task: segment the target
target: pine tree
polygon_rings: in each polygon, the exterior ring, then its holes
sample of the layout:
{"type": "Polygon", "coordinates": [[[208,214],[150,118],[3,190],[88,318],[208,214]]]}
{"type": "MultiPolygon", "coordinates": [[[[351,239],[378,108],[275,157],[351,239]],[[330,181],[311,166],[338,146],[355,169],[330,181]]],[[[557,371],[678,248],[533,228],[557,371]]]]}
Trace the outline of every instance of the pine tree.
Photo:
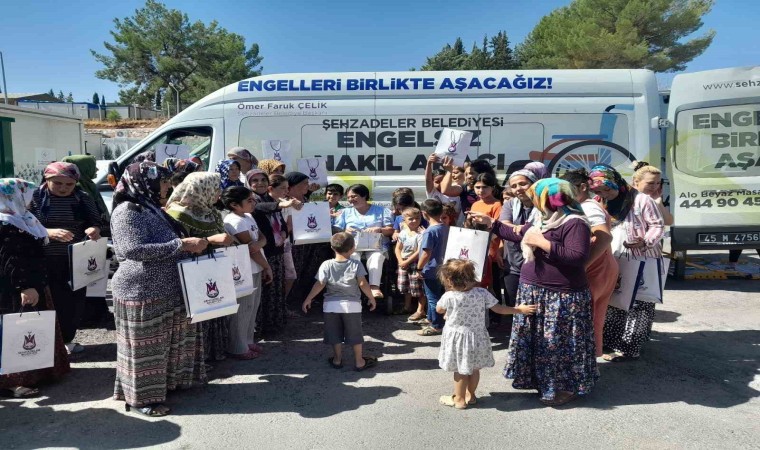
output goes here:
{"type": "Polygon", "coordinates": [[[104,107],[106,106],[106,102],[105,97],[104,95],[101,95],[100,103],[102,107],[104,107]]]}
{"type": "Polygon", "coordinates": [[[98,94],[96,91],[93,95],[92,99],[92,103],[97,105],[98,104],[100,103],[100,99],[98,94]]]}
{"type": "Polygon", "coordinates": [[[48,94],[53,97],[55,97],[55,94],[52,88],[48,91],[48,94]]]}
{"type": "Polygon", "coordinates": [[[64,102],[65,101],[65,97],[63,91],[61,90],[59,90],[57,97],[60,102],[64,102]]]}
{"type": "Polygon", "coordinates": [[[154,101],[154,109],[160,111],[162,108],[162,97],[161,90],[156,90],[154,101]]]}
{"type": "Polygon", "coordinates": [[[69,92],[68,96],[67,96],[65,101],[69,103],[73,103],[74,101],[73,95],[72,92],[69,92]]]}

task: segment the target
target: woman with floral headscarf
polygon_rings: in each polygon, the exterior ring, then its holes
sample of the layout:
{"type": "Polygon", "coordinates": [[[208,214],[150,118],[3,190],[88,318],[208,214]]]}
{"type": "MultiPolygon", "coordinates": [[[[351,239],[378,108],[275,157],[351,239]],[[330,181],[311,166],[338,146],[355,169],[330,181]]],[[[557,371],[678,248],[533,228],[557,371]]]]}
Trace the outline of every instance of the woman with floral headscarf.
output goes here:
{"type": "MultiPolygon", "coordinates": [[[[0,315],[21,312],[25,306],[42,310],[53,310],[54,306],[47,285],[47,271],[45,266],[43,246],[48,242],[47,230],[27,208],[36,185],[21,179],[5,178],[0,180],[0,251],[0,315]]],[[[5,375],[0,375],[0,390],[15,398],[25,398],[38,396],[39,392],[34,386],[40,383],[58,378],[70,370],[65,347],[57,326],[56,333],[54,367],[5,375]]]]}
{"type": "MultiPolygon", "coordinates": [[[[642,195],[625,181],[619,172],[607,165],[598,165],[593,167],[589,173],[589,189],[597,195],[597,200],[602,203],[612,218],[612,232],[614,237],[619,232],[624,238],[624,245],[633,256],[640,257],[659,258],[663,255],[661,241],[664,234],[664,220],[655,202],[649,195],[642,195]]],[[[635,360],[639,358],[642,345],[649,339],[654,317],[655,303],[635,300],[629,310],[625,311],[611,306],[607,310],[603,338],[604,346],[612,351],[602,356],[605,360],[616,362],[635,360]]]]}
{"type": "Polygon", "coordinates": [[[112,286],[117,338],[117,362],[114,400],[125,400],[127,412],[133,407],[136,412],[149,416],[163,416],[170,412],[164,404],[168,390],[191,387],[194,380],[205,381],[205,369],[202,364],[196,364],[196,357],[203,354],[196,326],[187,317],[182,297],[177,262],[191,253],[199,253],[206,249],[207,242],[201,238],[187,237],[184,228],[161,209],[160,199],[169,189],[169,170],[152,162],[145,161],[131,164],[127,167],[115,190],[113,202],[112,228],[115,252],[120,264],[112,280],[112,286]]]}
{"type": "Polygon", "coordinates": [[[69,284],[70,276],[69,245],[83,241],[88,238],[94,240],[100,239],[101,215],[94,200],[76,184],[80,179],[80,172],[75,164],[63,162],[55,162],[48,165],[44,172],[44,183],[34,191],[30,210],[47,230],[51,243],[44,248],[48,273],[48,280],[64,341],[70,353],[78,353],[84,350],[83,346],[73,341],[83,314],[86,298],[86,289],[82,288],[76,291],[72,291],[69,284]]]}
{"type": "Polygon", "coordinates": [[[220,186],[222,190],[232,186],[246,186],[241,179],[241,168],[240,163],[231,159],[230,159],[220,161],[216,168],[216,172],[220,175],[221,181],[220,186]]]}
{"type": "Polygon", "coordinates": [[[267,159],[259,161],[257,168],[265,172],[268,176],[273,174],[284,175],[286,169],[286,165],[283,162],[272,159],[267,159]]]}
{"type": "MultiPolygon", "coordinates": [[[[221,214],[214,206],[221,196],[220,181],[220,175],[215,173],[201,172],[197,172],[189,174],[182,183],[175,188],[167,203],[166,212],[184,226],[190,236],[205,239],[209,245],[220,247],[231,245],[234,241],[231,235],[225,233],[224,224],[221,214]]],[[[225,360],[229,336],[229,317],[221,317],[202,322],[202,329],[204,352],[206,358],[213,360],[225,360]]]]}
{"type": "Polygon", "coordinates": [[[584,268],[590,249],[590,231],[588,223],[569,183],[554,177],[535,182],[527,193],[538,213],[529,224],[512,227],[485,215],[470,213],[477,221],[488,224],[499,237],[514,242],[521,242],[525,259],[521,269],[517,300],[519,304],[539,305],[535,316],[515,315],[504,376],[513,380],[513,387],[520,389],[538,389],[542,403],[551,406],[563,405],[580,395],[589,394],[598,376],[595,359],[591,296],[584,268]]]}

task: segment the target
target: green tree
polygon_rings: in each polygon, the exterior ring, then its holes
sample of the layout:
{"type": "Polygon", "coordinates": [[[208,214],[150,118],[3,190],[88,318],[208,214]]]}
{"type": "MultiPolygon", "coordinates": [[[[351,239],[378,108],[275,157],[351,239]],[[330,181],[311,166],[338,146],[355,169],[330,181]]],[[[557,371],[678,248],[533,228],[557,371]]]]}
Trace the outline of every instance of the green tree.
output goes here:
{"type": "Polygon", "coordinates": [[[645,68],[660,72],[680,71],[686,69],[686,64],[702,53],[712,42],[715,32],[710,30],[700,36],[686,39],[702,27],[702,18],[713,7],[713,0],[574,0],[569,6],[560,8],[545,16],[541,20],[515,51],[522,68],[528,69],[633,68],[645,68]]]}
{"type": "Polygon", "coordinates": [[[48,94],[53,97],[55,97],[55,94],[52,88],[48,91],[48,94]]]}
{"type": "Polygon", "coordinates": [[[73,95],[70,91],[66,97],[65,101],[69,103],[73,103],[74,101],[73,95]]]}
{"type": "Polygon", "coordinates": [[[156,90],[153,106],[155,110],[162,110],[162,94],[161,90],[156,90]]]}
{"type": "Polygon", "coordinates": [[[60,102],[64,102],[66,97],[64,95],[62,90],[59,90],[57,97],[60,102]]]}
{"type": "Polygon", "coordinates": [[[179,90],[185,103],[193,102],[211,92],[235,81],[260,74],[262,57],[256,44],[247,47],[243,37],[220,27],[215,20],[206,25],[202,21],[190,22],[187,15],[179,10],[169,9],[163,4],[155,0],[148,0],[143,8],[135,11],[133,16],[122,19],[114,19],[114,29],[111,33],[114,43],[104,42],[107,53],[91,52],[97,61],[103,64],[104,68],[96,72],[97,77],[117,82],[123,89],[119,92],[121,102],[150,107],[153,102],[156,91],[173,86],[179,90]]]}
{"type": "Polygon", "coordinates": [[[100,101],[100,105],[103,107],[107,106],[106,105],[105,95],[101,95],[100,101]]]}
{"type": "Polygon", "coordinates": [[[92,99],[92,103],[96,104],[96,105],[100,103],[100,99],[98,94],[96,91],[93,95],[92,99]]]}
{"type": "Polygon", "coordinates": [[[513,56],[513,52],[509,45],[506,31],[502,31],[491,38],[485,35],[481,47],[474,43],[472,49],[469,53],[464,49],[461,38],[457,38],[453,45],[447,44],[435,55],[427,59],[421,70],[504,70],[518,68],[513,56]]]}

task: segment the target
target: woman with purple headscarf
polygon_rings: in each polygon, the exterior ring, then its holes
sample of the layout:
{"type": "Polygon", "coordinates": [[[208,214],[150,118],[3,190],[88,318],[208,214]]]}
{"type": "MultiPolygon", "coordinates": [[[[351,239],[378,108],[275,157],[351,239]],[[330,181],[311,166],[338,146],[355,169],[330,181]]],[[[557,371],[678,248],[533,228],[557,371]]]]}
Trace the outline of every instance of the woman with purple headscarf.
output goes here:
{"type": "Polygon", "coordinates": [[[72,291],[69,285],[70,274],[69,245],[89,239],[100,240],[101,214],[94,200],[76,184],[80,177],[80,172],[75,164],[63,162],[53,162],[44,169],[44,182],[34,191],[30,210],[47,230],[50,241],[44,248],[50,288],[66,348],[71,353],[78,353],[84,350],[83,346],[73,342],[75,335],[83,314],[86,300],[86,288],[72,291]]]}

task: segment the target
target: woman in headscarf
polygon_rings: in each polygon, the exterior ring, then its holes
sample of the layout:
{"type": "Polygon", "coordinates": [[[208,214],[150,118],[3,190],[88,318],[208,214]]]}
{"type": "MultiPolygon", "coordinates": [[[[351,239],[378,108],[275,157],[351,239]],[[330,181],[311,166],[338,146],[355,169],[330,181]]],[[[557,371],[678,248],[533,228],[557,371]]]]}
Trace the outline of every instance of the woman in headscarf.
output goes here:
{"type": "Polygon", "coordinates": [[[241,166],[239,162],[229,159],[220,161],[216,168],[216,172],[220,175],[221,180],[220,184],[221,190],[225,189],[232,186],[245,186],[241,179],[241,166]]]}
{"type": "MultiPolygon", "coordinates": [[[[663,255],[661,241],[664,234],[664,223],[663,218],[654,200],[647,195],[642,195],[625,181],[619,172],[607,165],[598,165],[593,167],[589,173],[589,188],[596,194],[598,199],[612,218],[612,234],[620,233],[624,238],[624,245],[633,256],[642,257],[659,258],[663,255]]],[[[616,362],[635,360],[639,358],[642,346],[649,338],[654,317],[655,303],[635,300],[628,312],[614,307],[608,307],[604,327],[603,342],[610,352],[603,356],[605,360],[616,362]]]]}
{"type": "Polygon", "coordinates": [[[86,298],[86,287],[73,292],[69,284],[70,276],[69,245],[83,241],[88,238],[94,240],[100,239],[101,215],[94,200],[81,188],[76,185],[81,176],[76,165],[64,162],[55,162],[48,165],[44,172],[44,182],[34,192],[30,210],[47,229],[51,244],[44,247],[48,276],[48,281],[66,347],[70,353],[78,353],[84,350],[83,346],[73,341],[83,314],[86,298]]]}
{"type": "Polygon", "coordinates": [[[589,197],[589,183],[588,174],[585,169],[569,170],[561,177],[575,186],[576,198],[581,205],[591,228],[592,240],[589,260],[585,266],[592,298],[596,357],[600,357],[603,353],[603,331],[608,305],[616,284],[619,272],[618,263],[613,255],[610,244],[612,240],[611,231],[611,218],[597,201],[589,197]]]}
{"type": "MultiPolygon", "coordinates": [[[[100,214],[101,222],[101,236],[106,237],[110,237],[110,213],[104,201],[93,180],[97,175],[97,168],[96,159],[90,155],[74,155],[64,157],[61,161],[74,164],[79,168],[80,177],[76,185],[89,195],[95,202],[100,214]]],[[[105,297],[87,297],[83,314],[82,324],[98,324],[107,319],[111,321],[110,315],[105,297]]]]}
{"type": "Polygon", "coordinates": [[[275,174],[284,175],[286,169],[286,165],[283,162],[272,159],[267,159],[259,161],[257,168],[265,172],[268,176],[275,174]]]}
{"type": "MultiPolygon", "coordinates": [[[[175,188],[167,203],[166,212],[173,218],[183,225],[191,237],[203,238],[212,246],[220,247],[231,245],[234,241],[232,237],[225,232],[224,225],[221,214],[214,206],[221,196],[220,181],[220,174],[205,172],[195,172],[187,176],[184,181],[175,188]]],[[[210,360],[225,360],[229,336],[229,317],[221,317],[202,322],[203,345],[205,357],[210,360]]]]}
{"type": "MultiPolygon", "coordinates": [[[[527,223],[531,223],[538,212],[534,207],[528,192],[533,184],[539,179],[534,172],[524,169],[519,169],[509,175],[505,189],[513,195],[512,199],[502,207],[499,220],[506,225],[523,225],[527,223]]],[[[519,242],[505,241],[504,272],[503,281],[507,305],[512,307],[516,305],[520,274],[524,259],[519,242]]],[[[511,332],[513,320],[513,315],[499,316],[493,313],[492,318],[505,325],[509,336],[511,332]]]]}
{"type": "Polygon", "coordinates": [[[539,213],[532,222],[515,229],[480,213],[476,219],[493,226],[493,232],[504,239],[521,243],[525,260],[521,270],[517,300],[519,304],[539,305],[535,316],[515,316],[504,376],[512,380],[515,389],[538,389],[542,403],[551,406],[563,405],[580,395],[589,394],[597,378],[593,330],[591,297],[584,268],[590,249],[590,229],[581,207],[575,199],[571,185],[562,179],[550,178],[541,180],[532,185],[528,193],[532,203],[539,213]]]}
{"type": "MultiPolygon", "coordinates": [[[[48,242],[47,230],[27,208],[36,185],[21,179],[5,178],[0,180],[0,260],[0,315],[22,312],[22,308],[31,313],[33,307],[38,310],[54,310],[54,305],[47,284],[47,271],[45,266],[43,246],[48,242]]],[[[65,348],[58,326],[56,326],[54,367],[5,375],[0,375],[0,390],[15,398],[25,398],[38,396],[39,390],[34,387],[43,382],[59,378],[70,370],[65,348]]]]}
{"type": "Polygon", "coordinates": [[[114,400],[124,400],[127,411],[133,408],[136,412],[149,416],[163,416],[170,412],[164,404],[168,390],[191,387],[194,380],[205,382],[205,369],[202,364],[196,364],[196,358],[203,352],[195,325],[191,324],[184,306],[177,266],[177,262],[192,253],[201,253],[208,244],[204,239],[186,236],[184,228],[161,209],[160,199],[169,189],[169,170],[152,162],[146,161],[132,164],[126,168],[114,192],[113,203],[112,228],[115,252],[120,264],[112,280],[112,287],[117,338],[117,361],[114,400]]]}
{"type": "MultiPolygon", "coordinates": [[[[313,244],[295,245],[291,247],[292,256],[296,275],[296,280],[301,280],[301,282],[296,282],[290,292],[289,302],[293,307],[301,304],[308,294],[310,287],[308,281],[313,280],[321,263],[326,260],[331,258],[333,254],[329,243],[315,243],[313,244]]],[[[289,189],[288,193],[289,197],[304,203],[308,201],[309,189],[309,176],[300,172],[290,172],[284,175],[288,182],[289,189]]]]}
{"type": "Polygon", "coordinates": [[[282,215],[282,209],[290,207],[300,208],[303,203],[293,198],[277,202],[268,192],[269,184],[269,178],[266,172],[259,168],[249,170],[246,176],[249,186],[253,192],[256,203],[253,216],[259,229],[266,238],[264,252],[273,274],[273,282],[262,286],[261,309],[257,319],[262,335],[271,335],[283,329],[287,321],[287,311],[284,291],[285,287],[284,283],[285,275],[284,250],[285,242],[289,237],[287,230],[287,223],[282,215]]]}

